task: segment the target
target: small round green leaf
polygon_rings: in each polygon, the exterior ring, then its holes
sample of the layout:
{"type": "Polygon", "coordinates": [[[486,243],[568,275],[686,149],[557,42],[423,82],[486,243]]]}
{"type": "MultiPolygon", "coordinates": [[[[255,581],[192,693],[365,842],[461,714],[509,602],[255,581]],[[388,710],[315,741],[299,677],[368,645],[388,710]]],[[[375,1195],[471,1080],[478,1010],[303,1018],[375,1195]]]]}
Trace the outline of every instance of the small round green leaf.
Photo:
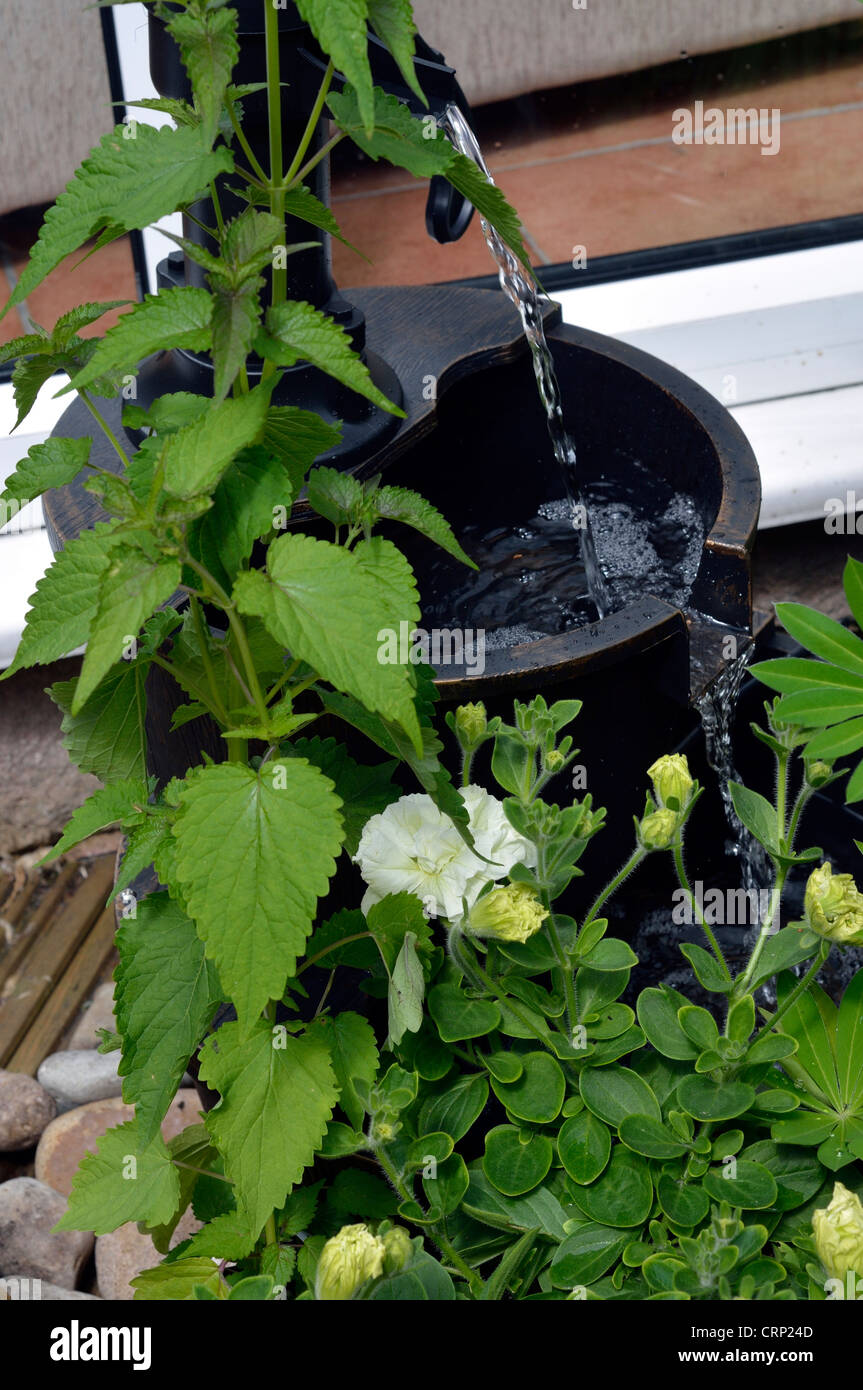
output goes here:
{"type": "Polygon", "coordinates": [[[679,1085],[677,1094],[680,1105],[685,1111],[698,1120],[711,1121],[727,1120],[742,1114],[752,1106],[756,1097],[754,1088],[742,1082],[715,1082],[704,1076],[693,1075],[683,1078],[679,1085]]]}
{"type": "Polygon", "coordinates": [[[688,1003],[685,996],[666,986],[660,988],[647,988],[642,991],[637,1002],[638,1020],[649,1041],[663,1055],[676,1060],[693,1060],[697,1055],[698,1049],[682,1028],[677,1016],[678,1010],[688,1003]]]}
{"type": "Polygon", "coordinates": [[[513,1083],[505,1083],[493,1077],[492,1089],[510,1114],[532,1123],[547,1123],[555,1119],[560,1112],[565,1097],[565,1078],[560,1066],[548,1053],[532,1052],[522,1056],[523,1072],[513,1083]]]}
{"type": "Polygon", "coordinates": [[[583,1226],[560,1244],[551,1265],[550,1274],[552,1284],[557,1288],[572,1288],[589,1285],[603,1275],[619,1257],[630,1239],[628,1232],[592,1223],[583,1226]]]}
{"type": "Polygon", "coordinates": [[[454,985],[441,984],[434,987],[428,995],[428,1007],[443,1042],[454,1042],[484,1036],[499,1026],[501,1019],[500,1011],[495,1003],[485,1000],[470,999],[463,990],[454,985]]]}
{"type": "Polygon", "coordinates": [[[532,1190],[540,1184],[548,1172],[553,1159],[553,1144],[545,1135],[528,1133],[510,1125],[501,1125],[487,1132],[483,1169],[489,1181],[505,1196],[517,1197],[532,1190]]]}
{"type": "Polygon", "coordinates": [[[733,1206],[745,1209],[761,1209],[773,1206],[777,1197],[777,1184],[768,1168],[758,1163],[743,1159],[732,1159],[720,1169],[712,1168],[704,1175],[703,1184],[708,1195],[718,1202],[727,1201],[733,1206]]]}
{"type": "Polygon", "coordinates": [[[581,1094],[589,1110],[601,1119],[617,1128],[628,1114],[643,1114],[651,1116],[658,1121],[661,1117],[660,1106],[650,1086],[633,1070],[624,1066],[611,1065],[600,1069],[588,1069],[582,1072],[579,1083],[581,1094]]]}
{"type": "Polygon", "coordinates": [[[606,1125],[588,1110],[582,1110],[579,1114],[567,1119],[561,1127],[558,1137],[558,1151],[561,1163],[572,1180],[581,1185],[592,1183],[601,1173],[609,1160],[611,1149],[611,1135],[606,1125]]]}
{"type": "Polygon", "coordinates": [[[688,1145],[682,1142],[660,1122],[651,1116],[643,1115],[627,1115],[619,1127],[620,1140],[630,1149],[649,1158],[664,1159],[679,1157],[687,1151],[688,1145]]]}
{"type": "Polygon", "coordinates": [[[499,1081],[510,1084],[516,1081],[522,1074],[524,1068],[523,1059],[520,1054],[509,1051],[493,1053],[484,1058],[484,1062],[492,1076],[499,1081]]]}
{"type": "Polygon", "coordinates": [[[702,1221],[709,1211],[710,1199],[700,1184],[687,1183],[679,1173],[675,1174],[667,1172],[661,1175],[657,1184],[657,1196],[663,1213],[676,1225],[683,1227],[694,1227],[702,1221]]]}
{"type": "Polygon", "coordinates": [[[612,1156],[610,1164],[601,1177],[589,1186],[581,1188],[572,1197],[579,1208],[593,1221],[609,1227],[630,1227],[639,1225],[647,1219],[653,1203],[653,1186],[646,1162],[622,1146],[617,1146],[612,1156]]]}

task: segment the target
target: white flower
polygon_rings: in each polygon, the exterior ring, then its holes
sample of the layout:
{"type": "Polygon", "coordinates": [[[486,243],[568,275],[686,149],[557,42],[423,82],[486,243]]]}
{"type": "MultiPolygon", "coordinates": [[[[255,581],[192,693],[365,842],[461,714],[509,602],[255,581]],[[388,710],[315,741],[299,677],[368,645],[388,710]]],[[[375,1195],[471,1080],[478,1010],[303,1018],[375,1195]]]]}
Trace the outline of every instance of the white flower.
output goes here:
{"type": "Polygon", "coordinates": [[[361,905],[364,912],[389,893],[409,892],[417,896],[430,916],[443,916],[455,921],[463,915],[463,900],[471,907],[487,882],[502,879],[516,862],[535,863],[535,848],[508,824],[501,803],[480,787],[472,786],[460,790],[469,814],[469,824],[478,852],[493,863],[486,863],[470,850],[447,815],[440,811],[428,795],[414,794],[402,797],[383,812],[370,818],[363,830],[355,859],[368,886],[361,905]]]}

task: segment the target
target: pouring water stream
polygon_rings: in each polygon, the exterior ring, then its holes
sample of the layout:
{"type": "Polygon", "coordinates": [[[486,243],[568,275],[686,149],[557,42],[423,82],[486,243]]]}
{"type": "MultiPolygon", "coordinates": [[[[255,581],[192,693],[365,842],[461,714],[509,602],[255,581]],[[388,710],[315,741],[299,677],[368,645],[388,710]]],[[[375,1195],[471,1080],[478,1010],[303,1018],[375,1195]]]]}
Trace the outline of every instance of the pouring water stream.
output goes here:
{"type": "MultiPolygon", "coordinates": [[[[498,269],[501,288],[517,309],[531,351],[540,397],[545,411],[551,443],[572,508],[573,526],[578,532],[588,591],[601,618],[611,611],[610,596],[599,564],[587,510],[581,497],[576,476],[576,449],[565,425],[560,391],[551,353],[545,336],[541,301],[536,283],[491,225],[481,218],[482,231],[498,269]]],[[[443,127],[456,149],[474,161],[490,183],[494,183],[475,135],[458,106],[449,104],[443,118],[443,127]]]]}

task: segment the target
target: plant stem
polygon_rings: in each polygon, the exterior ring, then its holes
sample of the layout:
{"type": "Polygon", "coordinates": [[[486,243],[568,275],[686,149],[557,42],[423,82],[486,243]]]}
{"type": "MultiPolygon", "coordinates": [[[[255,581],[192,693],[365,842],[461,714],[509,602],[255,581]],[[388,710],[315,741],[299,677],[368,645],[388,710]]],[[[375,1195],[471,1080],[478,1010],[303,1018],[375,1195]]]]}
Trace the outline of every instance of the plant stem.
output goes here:
{"type": "MultiPolygon", "coordinates": [[[[279,38],[278,12],[272,3],[265,3],[265,36],[270,163],[270,211],[280,222],[284,233],[285,199],[284,192],[279,38]]],[[[274,264],[272,272],[272,302],[274,306],[285,301],[287,290],[287,272],[285,267],[277,268],[274,264]]]]}
{"type": "Polygon", "coordinates": [[[230,98],[226,96],[226,103],[231,123],[238,141],[255,174],[266,186],[267,180],[267,174],[258,160],[243,130],[237,115],[234,103],[230,98]]]}
{"type": "Polygon", "coordinates": [[[294,181],[301,166],[303,158],[307,151],[312,140],[328,94],[334,73],[334,63],[330,59],[314,104],[310,113],[306,127],[290,166],[284,175],[284,182],[286,186],[294,181]]]}
{"type": "Polygon", "coordinates": [[[322,162],[341,141],[346,138],[343,132],[339,132],[328,140],[314,156],[303,166],[289,183],[286,180],[288,191],[302,184],[307,175],[321,162],[322,162]]]}
{"type": "Polygon", "coordinates": [[[124,466],[128,469],[129,465],[129,459],[114,433],[86,391],[79,389],[79,396],[98,423],[106,436],[116,451],[124,466]]]}
{"type": "Polygon", "coordinates": [[[363,931],[340,939],[308,959],[304,963],[296,972],[296,977],[338,948],[356,941],[371,938],[371,932],[363,931]]]}
{"type": "Polygon", "coordinates": [[[210,193],[214,208],[219,236],[223,236],[225,227],[218,190],[214,179],[210,184],[210,193]]]}
{"type": "Polygon", "coordinates": [[[220,721],[226,725],[229,721],[218,691],[218,686],[209,646],[209,635],[206,631],[200,604],[196,597],[190,596],[190,605],[193,623],[201,651],[204,668],[210,688],[212,699],[212,703],[218,714],[220,721]]]}
{"type": "Polygon", "coordinates": [[[762,927],[746,968],[735,983],[733,998],[739,999],[750,989],[751,983],[768,937],[772,934],[772,925],[776,909],[781,898],[789,867],[783,865],[778,868],[775,884],[771,894],[770,910],[762,927]]]}
{"type": "Polygon", "coordinates": [[[468,979],[472,980],[489,991],[510,1010],[551,1055],[556,1056],[547,1039],[539,1032],[520,1008],[497,984],[493,979],[476,961],[468,962],[462,952],[458,941],[454,937],[463,935],[459,928],[450,928],[448,942],[453,959],[468,979]]]}
{"type": "Polygon", "coordinates": [[[769,1018],[755,1036],[753,1042],[772,1031],[805,991],[815,978],[829,955],[830,942],[822,942],[815,960],[806,974],[800,980],[774,1015],[769,1018]]]}
{"type": "Polygon", "coordinates": [[[218,712],[214,708],[206,691],[184,673],[181,683],[178,669],[168,660],[157,654],[152,657],[153,663],[165,671],[182,688],[187,687],[201,703],[205,705],[215,718],[219,718],[218,712]]]}
{"type": "Polygon", "coordinates": [[[638,865],[646,855],[647,852],[640,847],[636,847],[632,854],[623,866],[602,892],[598,896],[589,911],[582,925],[581,931],[594,920],[604,904],[608,900],[627,877],[638,865]]]}
{"type": "MultiPolygon", "coordinates": [[[[436,1223],[427,1227],[433,1240],[450,1262],[464,1277],[475,1294],[484,1287],[481,1277],[465,1262],[454,1248],[446,1235],[440,1228],[440,1224],[436,1223]]],[[[374,1151],[376,1159],[386,1174],[390,1182],[403,1201],[416,1202],[415,1196],[406,1185],[382,1146],[375,1146],[374,1151]]]]}
{"type": "Polygon", "coordinates": [[[542,895],[543,904],[549,910],[548,925],[550,938],[560,965],[566,1002],[567,1024],[567,1035],[571,1040],[573,1031],[578,1021],[577,1005],[572,967],[561,942],[554,914],[551,910],[550,898],[547,890],[543,890],[542,895]]]}
{"type": "Polygon", "coordinates": [[[790,754],[789,750],[783,750],[782,753],[776,755],[777,765],[777,827],[778,837],[777,842],[781,847],[785,842],[786,830],[788,781],[790,754]]]}
{"type": "Polygon", "coordinates": [[[244,625],[232,605],[227,611],[232,632],[237,643],[243,663],[257,713],[262,724],[267,725],[268,713],[261,686],[249,646],[244,625]]]}
{"type": "Polygon", "coordinates": [[[707,923],[693,894],[687,876],[683,859],[682,842],[679,835],[673,847],[673,854],[675,867],[680,883],[688,897],[699,924],[704,932],[713,953],[726,976],[729,980],[733,978],[711,927],[707,923]]]}
{"type": "Polygon", "coordinates": [[[277,1244],[277,1236],[275,1219],[275,1215],[272,1213],[266,1222],[265,1231],[266,1244],[268,1247],[277,1244]]]}

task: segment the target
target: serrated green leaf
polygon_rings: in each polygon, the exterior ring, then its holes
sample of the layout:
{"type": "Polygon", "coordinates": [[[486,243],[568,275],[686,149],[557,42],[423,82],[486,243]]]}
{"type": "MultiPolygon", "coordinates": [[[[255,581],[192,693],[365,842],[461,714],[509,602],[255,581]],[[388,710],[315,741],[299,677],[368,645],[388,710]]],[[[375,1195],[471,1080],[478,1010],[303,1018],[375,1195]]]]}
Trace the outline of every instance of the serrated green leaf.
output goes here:
{"type": "Polygon", "coordinates": [[[178,1203],[180,1192],[179,1180],[166,1145],[159,1132],[145,1147],[141,1145],[137,1122],[133,1120],[110,1129],[99,1139],[97,1151],[85,1154],[74,1179],[68,1209],[54,1229],[91,1231],[97,1235],[106,1233],[129,1221],[142,1221],[153,1227],[169,1221],[178,1203]]]}
{"type": "Polygon", "coordinates": [[[381,631],[399,633],[401,621],[415,625],[420,618],[414,576],[404,556],[389,542],[379,538],[360,543],[353,551],[309,536],[291,534],[280,537],[269,547],[266,576],[258,572],[239,575],[233,594],[241,612],[260,616],[275,638],[337,688],[355,695],[365,707],[399,723],[410,735],[415,747],[421,743],[410,667],[379,661],[381,631]]]}
{"type": "Polygon", "coordinates": [[[273,759],[256,771],[244,765],[226,764],[193,769],[180,793],[180,809],[174,829],[176,848],[176,878],[199,933],[242,1022],[247,1026],[273,997],[281,997],[284,982],[304,950],[320,896],[326,892],[341,845],[342,833],[339,803],[331,784],[317,769],[300,759],[273,759]]]}
{"type": "Polygon", "coordinates": [[[108,554],[108,563],[100,577],[98,603],[89,628],[86,654],[73,698],[72,713],[77,716],[105,676],[136,638],[144,622],[176,591],[181,579],[180,561],[160,556],[152,559],[132,546],[119,544],[108,554]]]}
{"type": "Polygon", "coordinates": [[[200,113],[204,138],[211,145],[218,132],[223,103],[233,68],[239,58],[239,46],[237,38],[237,13],[233,8],[226,6],[201,13],[183,12],[171,15],[166,26],[179,46],[182,59],[194,91],[197,109],[200,113]]]}
{"type": "Polygon", "coordinates": [[[373,1085],[378,1072],[379,1058],[373,1030],[367,1020],[354,1012],[346,1011],[338,1014],[318,1018],[313,1025],[313,1031],[320,1030],[326,1039],[332,1066],[340,1093],[338,1103],[355,1129],[362,1130],[365,1118],[365,1109],[357,1093],[355,1082],[359,1081],[369,1087],[373,1085]]]}
{"type": "Polygon", "coordinates": [[[85,643],[97,609],[102,577],[108,566],[110,551],[117,543],[115,522],[100,523],[91,530],[84,532],[55,555],[53,562],[31,596],[25,629],[13,662],[0,677],[6,679],[19,669],[39,664],[49,664],[85,643]]]}
{"type": "Polygon", "coordinates": [[[464,551],[458,542],[449,524],[438,510],[417,493],[409,489],[392,486],[383,486],[371,495],[380,519],[398,521],[415,529],[467,566],[477,570],[476,565],[464,551]]]}
{"type": "Polygon", "coordinates": [[[18,427],[30,412],[42,387],[60,368],[55,357],[49,356],[36,356],[19,360],[14,368],[11,379],[17,412],[17,417],[14,429],[18,427]]]}
{"type": "Polygon", "coordinates": [[[257,282],[248,282],[238,289],[215,289],[212,324],[214,377],[214,398],[218,402],[225,398],[251,351],[260,323],[260,303],[257,282]]]}
{"type": "Polygon", "coordinates": [[[206,289],[191,287],[176,287],[148,295],[105,334],[85,367],[74,375],[69,385],[60,394],[85,388],[101,376],[135,369],[144,358],[156,352],[174,348],[183,348],[193,351],[206,351],[212,344],[213,297],[206,289]]]}
{"type": "Polygon", "coordinates": [[[370,134],[374,126],[375,108],[367,36],[368,0],[297,0],[297,8],[301,17],[310,27],[324,52],[331,57],[337,69],[357,91],[358,106],[364,129],[370,134]]]}
{"type": "Polygon", "coordinates": [[[344,825],[344,848],[350,856],[356,852],[363,828],[371,816],[381,812],[401,796],[401,790],[391,779],[398,763],[390,761],[372,766],[358,764],[349,755],[343,745],[334,738],[315,738],[296,740],[291,746],[294,752],[318,767],[335,784],[336,792],[342,802],[342,814],[344,825]]]}
{"type": "Polygon", "coordinates": [[[134,1301],[186,1301],[196,1299],[196,1289],[204,1289],[210,1297],[227,1297],[226,1293],[219,1291],[224,1289],[218,1267],[210,1258],[196,1257],[178,1259],[144,1271],[129,1282],[134,1290],[134,1301]]]}
{"type": "Polygon", "coordinates": [[[376,161],[382,158],[419,178],[430,178],[436,175],[446,175],[454,159],[456,152],[441,129],[413,116],[409,109],[394,96],[377,87],[374,91],[374,133],[366,130],[355,91],[349,88],[340,93],[330,93],[328,103],[337,124],[359,147],[370,158],[376,161]]]}
{"type": "Polygon", "coordinates": [[[416,27],[410,0],[368,0],[368,20],[372,28],[394,57],[408,86],[427,104],[416,74],[414,63],[416,27]]]}
{"type": "Polygon", "coordinates": [[[266,415],[262,443],[290,469],[297,494],[307,472],[317,458],[336,448],[341,438],[341,428],[324,421],[314,413],[291,406],[271,407],[266,415]]]}
{"type": "Polygon", "coordinates": [[[366,365],[353,349],[349,336],[335,320],[305,301],[293,301],[268,308],[265,327],[257,336],[255,346],[260,355],[281,366],[292,366],[299,361],[308,361],[389,413],[404,418],[404,411],[388,399],[374,383],[366,365]]]}
{"type": "Polygon", "coordinates": [[[136,125],[134,138],[128,138],[130,127],[120,125],[107,134],[84,161],[55,204],[48,211],[29,261],[1,315],[28,296],[65,257],[107,227],[122,231],[142,229],[195,200],[204,193],[214,178],[233,169],[233,157],[225,146],[209,151],[197,129],[136,125]]]}
{"type": "Polygon", "coordinates": [[[145,780],[131,779],[98,789],[80,806],[76,809],[57,843],[41,862],[49,863],[70,848],[98,831],[128,820],[132,823],[143,818],[148,795],[148,787],[145,780]]]}
{"type": "Polygon", "coordinates": [[[250,557],[256,540],[269,534],[281,507],[289,515],[294,493],[292,480],[286,467],[261,446],[254,446],[240,452],[224,473],[213,494],[213,505],[197,523],[190,539],[190,548],[217,579],[229,588],[238,571],[250,557]]]}
{"type": "Polygon", "coordinates": [[[43,443],[32,446],[25,457],[17,465],[12,475],[7,478],[0,500],[17,502],[21,506],[35,499],[50,489],[64,486],[73,481],[87,464],[93,442],[89,438],[77,439],[52,437],[43,443]]]}
{"type": "Polygon", "coordinates": [[[196,1258],[205,1256],[222,1261],[240,1261],[254,1249],[260,1231],[254,1229],[248,1213],[244,1211],[232,1211],[215,1216],[202,1229],[193,1236],[185,1248],[184,1257],[196,1258]]]}
{"type": "Polygon", "coordinates": [[[258,1019],[244,1039],[239,1024],[227,1023],[210,1038],[201,1053],[201,1078],[221,1094],[221,1103],[207,1115],[206,1123],[235,1183],[238,1206],[249,1215],[252,1227],[259,1230],[275,1208],[281,1208],[292,1186],[299,1182],[321,1143],[339,1093],[323,1035],[285,1036],[277,1047],[270,1026],[258,1019]]]}
{"type": "Polygon", "coordinates": [[[203,945],[189,919],[166,892],[148,895],[138,906],[136,917],[123,922],[116,936],[120,961],[115,974],[115,1007],[118,1029],[123,1039],[123,1054],[119,1069],[125,1103],[135,1105],[141,1144],[146,1146],[159,1127],[192,1056],[212,1018],[222,994],[215,966],[205,959],[203,945]]]}
{"type": "Polygon", "coordinates": [[[370,133],[364,128],[355,93],[348,89],[341,93],[329,95],[328,103],[338,125],[371,159],[383,158],[419,178],[429,178],[439,174],[446,177],[493,227],[527,268],[531,264],[523,243],[519,218],[498,187],[489,181],[473,160],[457,151],[440,128],[430,126],[427,119],[417,119],[395,96],[374,88],[374,132],[370,133]]]}
{"type": "Polygon", "coordinates": [[[476,209],[485,222],[491,225],[506,244],[516,255],[524,267],[530,269],[530,259],[523,241],[521,223],[517,213],[507,200],[501,189],[489,180],[473,159],[455,150],[454,155],[445,175],[448,180],[476,209]]]}
{"type": "Polygon", "coordinates": [[[169,437],[164,451],[165,489],[177,497],[186,498],[211,491],[239,451],[254,443],[262,431],[269,404],[269,388],[260,386],[245,395],[225,400],[211,408],[196,421],[169,437]]]}
{"type": "Polygon", "coordinates": [[[122,662],[105,676],[79,713],[73,717],[71,710],[79,678],[54,683],[47,692],[63,714],[61,725],[63,744],[72,762],[83,772],[90,773],[106,784],[133,778],[143,779],[146,774],[146,745],[145,730],[146,702],[145,681],[147,666],[146,662],[122,662]]]}
{"type": "Polygon", "coordinates": [[[285,212],[288,217],[295,217],[319,229],[324,230],[339,240],[350,249],[361,255],[344,236],[339,224],[330,208],[316,197],[304,184],[288,191],[285,195],[285,212]]]}

